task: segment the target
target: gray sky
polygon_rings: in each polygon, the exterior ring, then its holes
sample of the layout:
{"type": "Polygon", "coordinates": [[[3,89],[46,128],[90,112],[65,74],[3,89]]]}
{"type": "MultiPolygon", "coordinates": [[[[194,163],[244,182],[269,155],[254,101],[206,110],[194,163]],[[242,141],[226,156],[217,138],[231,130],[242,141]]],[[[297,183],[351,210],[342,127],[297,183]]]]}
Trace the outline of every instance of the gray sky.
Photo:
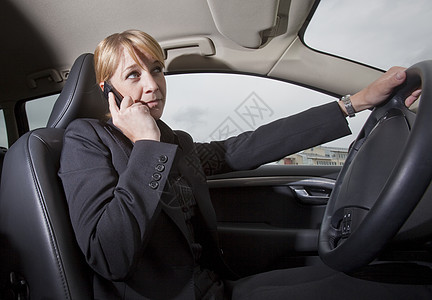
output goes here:
{"type": "Polygon", "coordinates": [[[318,9],[319,13],[315,15],[307,30],[305,40],[312,47],[332,53],[384,69],[397,65],[408,67],[417,62],[432,58],[432,41],[431,37],[432,29],[432,1],[428,0],[322,0],[318,9]]]}

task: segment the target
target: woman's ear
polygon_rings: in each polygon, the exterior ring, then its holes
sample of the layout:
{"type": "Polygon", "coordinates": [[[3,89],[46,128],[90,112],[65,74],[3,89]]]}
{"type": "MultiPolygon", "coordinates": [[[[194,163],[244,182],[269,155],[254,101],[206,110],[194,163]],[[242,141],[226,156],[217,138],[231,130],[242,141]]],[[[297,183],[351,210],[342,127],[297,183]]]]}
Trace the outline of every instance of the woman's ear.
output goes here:
{"type": "Polygon", "coordinates": [[[104,82],[103,81],[99,83],[99,85],[102,91],[104,90],[104,82]]]}

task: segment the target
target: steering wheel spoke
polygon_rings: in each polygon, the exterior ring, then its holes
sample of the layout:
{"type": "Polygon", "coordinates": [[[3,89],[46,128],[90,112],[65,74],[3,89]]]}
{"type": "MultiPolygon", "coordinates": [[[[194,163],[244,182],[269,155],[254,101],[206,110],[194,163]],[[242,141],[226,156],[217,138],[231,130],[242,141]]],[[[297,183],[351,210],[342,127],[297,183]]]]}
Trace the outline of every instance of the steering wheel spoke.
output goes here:
{"type": "Polygon", "coordinates": [[[331,246],[334,248],[345,242],[353,232],[354,233],[368,213],[367,209],[355,207],[346,207],[339,213],[335,214],[334,219],[332,223],[337,225],[332,226],[331,233],[334,236],[331,240],[333,245],[331,246]]]}

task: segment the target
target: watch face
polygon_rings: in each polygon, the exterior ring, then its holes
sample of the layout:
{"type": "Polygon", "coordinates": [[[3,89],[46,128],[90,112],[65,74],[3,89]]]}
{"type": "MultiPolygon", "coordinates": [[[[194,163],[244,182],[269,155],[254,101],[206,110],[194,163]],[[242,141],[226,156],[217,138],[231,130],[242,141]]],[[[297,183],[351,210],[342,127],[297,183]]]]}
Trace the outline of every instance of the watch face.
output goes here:
{"type": "Polygon", "coordinates": [[[350,99],[350,95],[345,95],[347,96],[343,96],[341,100],[342,100],[347,111],[349,117],[354,117],[355,115],[355,111],[353,107],[350,99]]]}

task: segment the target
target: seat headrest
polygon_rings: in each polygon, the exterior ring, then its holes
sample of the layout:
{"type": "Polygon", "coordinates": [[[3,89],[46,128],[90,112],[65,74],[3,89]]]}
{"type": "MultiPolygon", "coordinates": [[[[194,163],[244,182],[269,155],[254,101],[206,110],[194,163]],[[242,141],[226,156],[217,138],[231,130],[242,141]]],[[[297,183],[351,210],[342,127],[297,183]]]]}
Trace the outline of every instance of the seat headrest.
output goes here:
{"type": "Polygon", "coordinates": [[[66,128],[69,123],[75,119],[80,118],[94,118],[99,119],[104,118],[108,111],[108,103],[96,81],[94,67],[93,54],[85,53],[78,57],[71,68],[68,78],[61,93],[55,103],[47,123],[47,127],[56,128],[66,128]]]}

